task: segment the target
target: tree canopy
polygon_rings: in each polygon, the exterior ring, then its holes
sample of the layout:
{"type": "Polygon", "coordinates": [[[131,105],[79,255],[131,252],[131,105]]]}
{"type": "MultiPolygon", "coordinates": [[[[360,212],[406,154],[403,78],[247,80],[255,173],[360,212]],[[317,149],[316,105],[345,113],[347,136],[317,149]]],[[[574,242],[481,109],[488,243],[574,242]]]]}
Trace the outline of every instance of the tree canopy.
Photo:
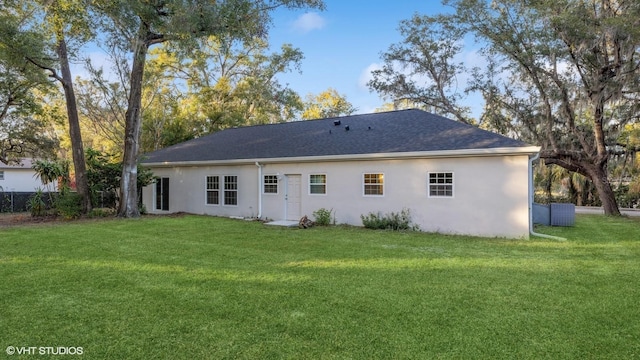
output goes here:
{"type": "Polygon", "coordinates": [[[462,91],[479,91],[487,102],[480,120],[483,126],[542,146],[541,156],[547,164],[556,164],[585,176],[593,182],[607,214],[620,214],[608,176],[608,162],[619,146],[618,136],[626,124],[637,122],[640,108],[640,61],[638,52],[640,48],[640,4],[633,0],[496,0],[489,2],[482,0],[452,0],[444,2],[454,10],[449,14],[433,16],[417,16],[403,23],[404,39],[399,45],[392,46],[383,56],[386,66],[375,74],[369,87],[395,99],[409,99],[442,109],[462,121],[466,120],[464,107],[459,103],[462,91]],[[475,56],[482,57],[483,66],[469,68],[459,59],[463,58],[461,42],[473,36],[481,48],[475,56]],[[427,81],[416,81],[420,75],[427,81]],[[421,56],[408,56],[414,52],[421,56]]]}
{"type": "Polygon", "coordinates": [[[24,31],[21,26],[21,20],[17,12],[3,8],[0,12],[0,163],[12,163],[17,162],[23,157],[35,156],[49,157],[57,142],[46,135],[47,126],[38,115],[42,113],[42,105],[38,100],[47,91],[51,89],[49,81],[45,73],[39,68],[27,61],[24,55],[34,49],[43,50],[44,40],[40,33],[35,31],[24,31]]]}
{"type": "Polygon", "coordinates": [[[132,55],[128,94],[128,103],[125,115],[123,163],[120,204],[118,215],[124,217],[139,217],[136,176],[140,134],[142,126],[141,116],[142,108],[142,88],[148,51],[154,45],[170,42],[176,48],[188,52],[196,47],[199,40],[213,36],[219,38],[234,38],[243,41],[265,37],[269,29],[271,11],[280,7],[294,8],[311,7],[323,7],[322,0],[243,0],[211,1],[172,0],[154,1],[128,0],[94,0],[90,3],[103,21],[103,30],[107,33],[111,43],[124,51],[129,51],[132,55]]]}
{"type": "Polygon", "coordinates": [[[336,90],[332,88],[330,88],[316,95],[308,94],[304,103],[304,110],[302,114],[302,119],[315,119],[326,118],[350,115],[358,110],[347,100],[346,96],[342,95],[336,90]]]}
{"type": "MultiPolygon", "coordinates": [[[[271,23],[271,12],[279,8],[324,8],[322,0],[234,0],[214,1],[36,0],[20,1],[8,0],[1,3],[0,22],[0,126],[0,161],[9,162],[24,156],[35,156],[51,148],[58,136],[73,150],[62,155],[73,154],[76,177],[82,176],[85,163],[80,130],[89,135],[88,143],[110,153],[123,155],[120,216],[138,216],[136,176],[142,129],[148,134],[141,139],[145,150],[152,150],[230,126],[287,121],[295,118],[303,108],[298,94],[276,80],[278,73],[299,70],[302,52],[288,45],[268,54],[267,34],[271,23]],[[113,62],[108,77],[103,69],[87,62],[88,79],[77,79],[77,94],[71,79],[69,58],[77,60],[85,56],[81,47],[88,40],[107,49],[113,62]],[[53,78],[64,91],[65,100],[48,90],[55,89],[53,78]],[[45,136],[49,126],[56,127],[57,134],[52,138],[45,136]],[[162,48],[148,56],[152,46],[161,44],[162,48]],[[69,135],[61,133],[65,128],[69,135]]],[[[79,191],[83,181],[76,181],[79,191]]]]}

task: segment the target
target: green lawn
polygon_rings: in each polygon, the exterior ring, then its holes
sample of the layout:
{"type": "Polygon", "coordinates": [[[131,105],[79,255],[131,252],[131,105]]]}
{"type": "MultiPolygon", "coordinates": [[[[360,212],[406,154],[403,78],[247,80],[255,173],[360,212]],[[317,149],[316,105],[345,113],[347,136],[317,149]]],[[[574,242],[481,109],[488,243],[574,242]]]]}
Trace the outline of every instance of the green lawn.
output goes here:
{"type": "MultiPolygon", "coordinates": [[[[478,358],[619,359],[640,358],[640,220],[611,219],[600,216],[578,216],[575,228],[540,228],[536,231],[569,238],[566,242],[538,239],[516,241],[413,233],[397,233],[338,227],[303,230],[266,227],[260,223],[198,216],[65,223],[0,229],[0,359],[8,347],[82,347],[84,359],[266,359],[478,358]]],[[[8,358],[48,358],[40,355],[13,356],[8,358]]]]}

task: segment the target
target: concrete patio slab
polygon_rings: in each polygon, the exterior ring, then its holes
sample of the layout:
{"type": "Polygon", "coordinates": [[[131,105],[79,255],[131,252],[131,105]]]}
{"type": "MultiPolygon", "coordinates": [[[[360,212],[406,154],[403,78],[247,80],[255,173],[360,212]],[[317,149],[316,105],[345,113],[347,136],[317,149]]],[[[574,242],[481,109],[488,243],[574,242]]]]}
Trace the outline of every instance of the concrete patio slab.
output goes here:
{"type": "Polygon", "coordinates": [[[277,226],[290,227],[297,227],[299,226],[299,222],[297,221],[280,220],[276,221],[273,221],[265,223],[265,225],[277,226]]]}

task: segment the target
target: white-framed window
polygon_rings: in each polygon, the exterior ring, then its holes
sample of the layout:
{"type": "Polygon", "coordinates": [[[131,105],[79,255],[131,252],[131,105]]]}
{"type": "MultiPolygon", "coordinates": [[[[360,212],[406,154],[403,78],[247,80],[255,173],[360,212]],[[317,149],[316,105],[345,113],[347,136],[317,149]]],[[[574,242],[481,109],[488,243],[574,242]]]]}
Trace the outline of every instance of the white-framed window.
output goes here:
{"type": "Polygon", "coordinates": [[[327,182],[327,178],[326,174],[309,174],[309,194],[314,195],[325,195],[327,192],[326,186],[327,182]]]}
{"type": "Polygon", "coordinates": [[[384,173],[364,173],[363,176],[363,196],[384,196],[384,173]]]}
{"type": "Polygon", "coordinates": [[[453,197],[454,191],[453,187],[454,185],[454,176],[453,172],[429,172],[428,175],[428,191],[429,197],[453,197]]]}
{"type": "Polygon", "coordinates": [[[278,192],[278,176],[276,175],[264,175],[263,184],[263,193],[266,194],[277,194],[278,192]]]}
{"type": "Polygon", "coordinates": [[[206,176],[206,205],[220,205],[220,179],[218,175],[206,176]]]}
{"type": "Polygon", "coordinates": [[[238,177],[234,175],[224,176],[224,205],[234,205],[232,206],[238,205],[238,177]]]}
{"type": "Polygon", "coordinates": [[[4,171],[0,171],[0,180],[4,180],[4,171]]]}

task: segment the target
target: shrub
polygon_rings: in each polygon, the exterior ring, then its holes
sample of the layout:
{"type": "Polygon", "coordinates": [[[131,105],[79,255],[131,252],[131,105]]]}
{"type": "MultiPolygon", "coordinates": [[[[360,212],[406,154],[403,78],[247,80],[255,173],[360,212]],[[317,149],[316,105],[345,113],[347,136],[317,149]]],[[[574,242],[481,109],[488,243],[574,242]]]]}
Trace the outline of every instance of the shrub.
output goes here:
{"type": "Polygon", "coordinates": [[[108,208],[94,208],[89,212],[88,216],[92,218],[96,218],[107,217],[115,216],[116,212],[114,209],[108,208]]]}
{"type": "Polygon", "coordinates": [[[46,204],[43,198],[43,193],[42,189],[37,189],[37,191],[32,195],[28,198],[26,205],[27,210],[30,212],[32,217],[41,217],[46,215],[46,204]]]}
{"type": "Polygon", "coordinates": [[[63,191],[60,195],[55,202],[55,207],[57,211],[64,219],[68,220],[77,218],[82,214],[81,196],[74,192],[67,191],[63,191]]]}
{"type": "Polygon", "coordinates": [[[391,212],[391,213],[382,215],[380,212],[376,213],[370,213],[367,215],[360,215],[365,228],[374,229],[393,230],[397,231],[402,230],[416,230],[418,227],[411,224],[411,218],[409,209],[404,208],[401,212],[397,213],[391,212]]]}
{"type": "Polygon", "coordinates": [[[313,212],[313,215],[315,219],[315,223],[320,226],[326,226],[330,225],[331,221],[331,217],[333,210],[334,209],[328,210],[324,208],[321,208],[313,212]]]}
{"type": "Polygon", "coordinates": [[[622,184],[617,187],[614,191],[617,203],[620,207],[629,208],[636,208],[640,203],[640,193],[635,192],[634,185],[632,182],[630,185],[622,184]]]}

